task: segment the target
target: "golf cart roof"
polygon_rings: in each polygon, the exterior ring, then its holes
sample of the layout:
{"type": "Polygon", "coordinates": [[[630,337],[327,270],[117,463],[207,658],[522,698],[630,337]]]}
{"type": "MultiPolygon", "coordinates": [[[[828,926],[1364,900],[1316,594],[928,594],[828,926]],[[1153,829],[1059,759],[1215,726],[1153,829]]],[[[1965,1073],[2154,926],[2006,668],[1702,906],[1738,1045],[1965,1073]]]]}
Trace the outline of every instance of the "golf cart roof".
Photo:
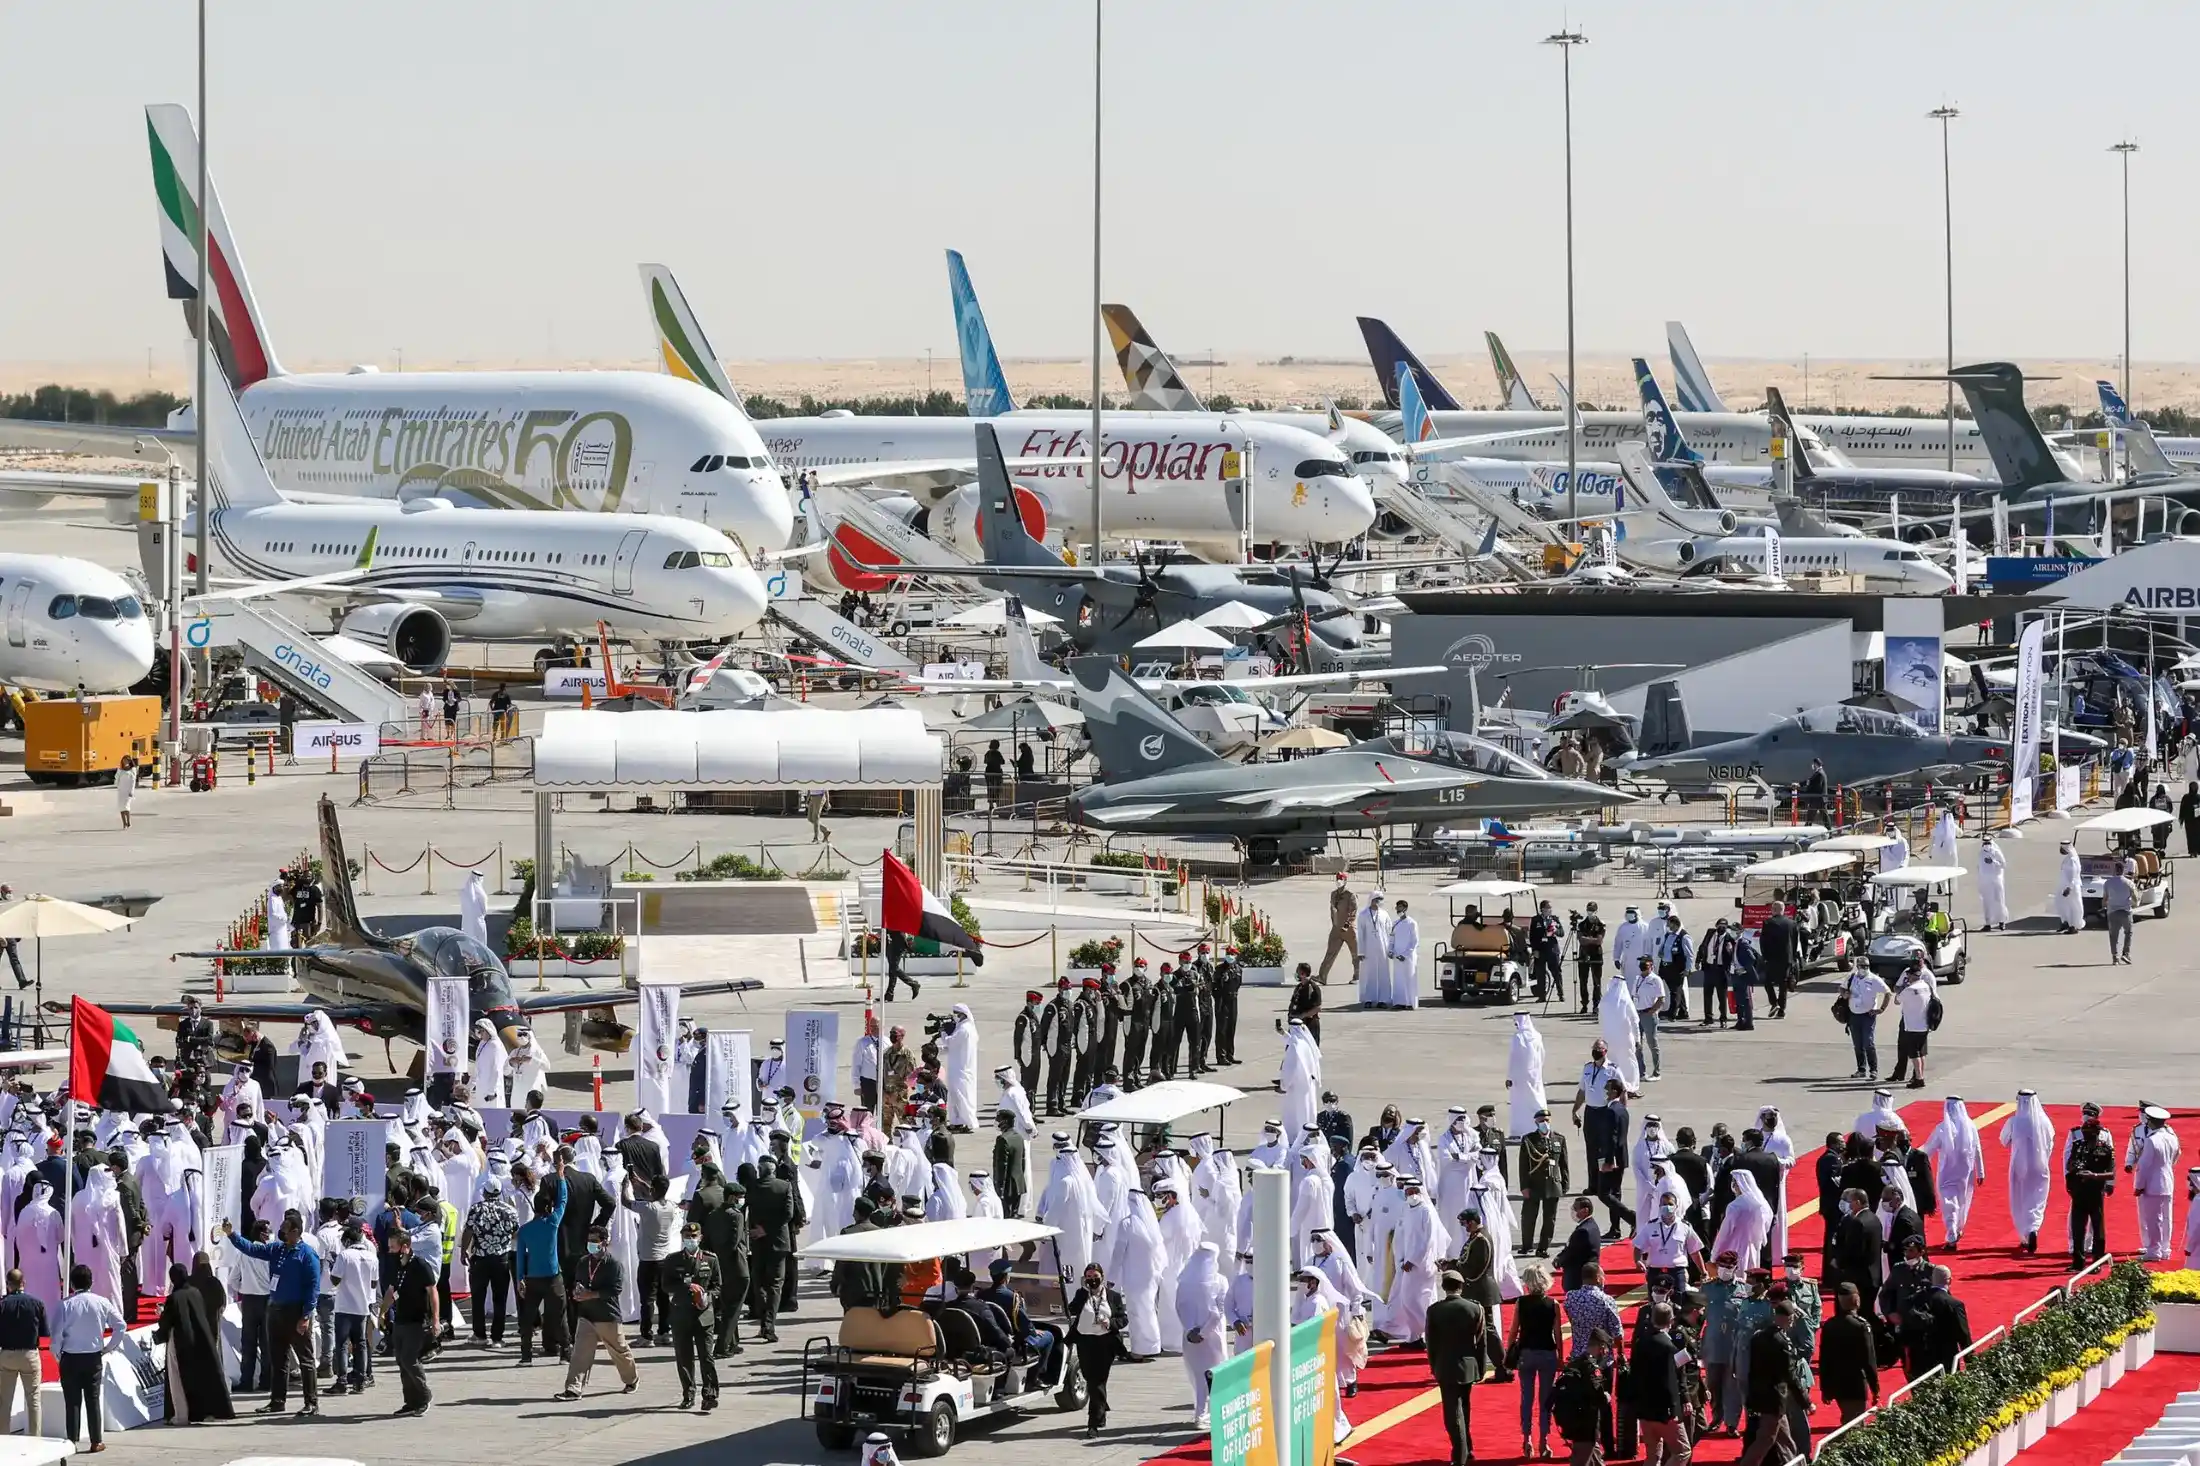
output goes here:
{"type": "Polygon", "coordinates": [[[1854,853],[1813,849],[1773,858],[1744,867],[1740,873],[1744,881],[1766,879],[1804,879],[1851,867],[1854,862],[1854,853]]]}
{"type": "Polygon", "coordinates": [[[1893,888],[1914,888],[1956,883],[1967,874],[1964,868],[1957,866],[1912,865],[1889,871],[1874,873],[1870,879],[1874,885],[1893,888]]]}
{"type": "Polygon", "coordinates": [[[906,1264],[987,1249],[1003,1249],[1057,1235],[1058,1228],[1016,1218],[969,1217],[960,1219],[891,1226],[872,1231],[826,1238],[799,1249],[797,1255],[811,1259],[859,1263],[906,1264]]]}
{"type": "Polygon", "coordinates": [[[1243,1092],[1227,1085],[1198,1081],[1165,1081],[1127,1093],[1081,1111],[1075,1118],[1081,1123],[1147,1125],[1170,1125],[1187,1116],[1228,1105],[1244,1097],[1243,1092]]]}
{"type": "Polygon", "coordinates": [[[1431,894],[1449,897],[1465,897],[1485,900],[1503,898],[1508,899],[1524,895],[1532,899],[1536,897],[1538,887],[1533,883],[1514,880],[1492,879],[1471,879],[1452,883],[1438,888],[1431,894]]]}
{"type": "Polygon", "coordinates": [[[1864,853],[1875,852],[1896,842],[1894,837],[1878,834],[1851,834],[1830,837],[1813,843],[1810,848],[1814,851],[1864,853]]]}
{"type": "Polygon", "coordinates": [[[2173,823],[2175,816],[2169,811],[2157,810],[2141,806],[2132,806],[2109,811],[2083,822],[2076,827],[2078,831],[2093,831],[2111,834],[2123,834],[2152,829],[2173,823]]]}

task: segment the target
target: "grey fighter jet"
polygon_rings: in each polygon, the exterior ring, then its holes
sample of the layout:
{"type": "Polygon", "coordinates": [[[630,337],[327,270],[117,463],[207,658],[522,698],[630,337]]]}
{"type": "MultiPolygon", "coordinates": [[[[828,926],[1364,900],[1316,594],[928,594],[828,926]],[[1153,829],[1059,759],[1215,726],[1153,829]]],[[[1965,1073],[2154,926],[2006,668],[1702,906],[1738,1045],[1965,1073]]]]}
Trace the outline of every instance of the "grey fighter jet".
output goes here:
{"type": "Polygon", "coordinates": [[[1350,748],[1287,762],[1236,764],[1221,759],[1167,713],[1108,657],[1073,659],[1070,669],[1103,779],[1071,796],[1070,809],[1080,823],[1103,830],[1150,834],[1229,836],[1244,841],[1249,858],[1260,865],[1304,856],[1323,847],[1332,831],[1578,812],[1613,803],[1612,792],[1597,785],[1565,780],[1495,775],[1378,749],[1350,748]]]}
{"type": "MultiPolygon", "coordinates": [[[[468,977],[468,1035],[474,1023],[486,1018],[511,1046],[533,1018],[551,1014],[582,1013],[577,1039],[595,1049],[624,1054],[634,1031],[614,1018],[613,1007],[638,1000],[635,989],[516,995],[504,963],[489,949],[454,927],[430,926],[395,939],[370,932],[360,919],[333,801],[324,794],[318,805],[324,908],[320,941],[280,950],[178,952],[175,956],[211,959],[294,959],[308,997],[303,1001],[273,1001],[236,996],[205,1006],[205,1014],[223,1026],[256,1021],[301,1022],[312,1010],[387,1041],[400,1037],[424,1044],[429,977],[447,975],[468,977]]],[[[103,1003],[113,1013],[174,1019],[186,1011],[177,1003],[103,1003]]],[[[741,979],[686,985],[684,996],[745,992],[762,987],[757,979],[741,979]]],[[[48,1006],[65,1012],[66,1003],[48,1006]]]]}
{"type": "Polygon", "coordinates": [[[1829,786],[1855,789],[1890,783],[1916,785],[1961,782],[2009,765],[2009,745],[2000,739],[1930,735],[1906,715],[1850,704],[1836,704],[1802,711],[1759,732],[1694,739],[1677,685],[1667,679],[1647,688],[1640,752],[1618,761],[1623,777],[1691,787],[1759,782],[1777,789],[1807,782],[1814,759],[1822,761],[1829,786]]]}

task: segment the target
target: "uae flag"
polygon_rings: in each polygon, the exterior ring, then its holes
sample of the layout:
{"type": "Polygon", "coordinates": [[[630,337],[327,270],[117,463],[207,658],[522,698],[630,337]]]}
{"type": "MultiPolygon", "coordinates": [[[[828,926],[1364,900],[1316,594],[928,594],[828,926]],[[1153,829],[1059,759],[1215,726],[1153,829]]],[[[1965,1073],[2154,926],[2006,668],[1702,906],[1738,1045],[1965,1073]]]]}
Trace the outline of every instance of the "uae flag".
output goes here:
{"type": "Polygon", "coordinates": [[[957,948],[970,954],[974,963],[982,966],[984,958],[978,938],[959,924],[933,892],[926,888],[913,871],[889,851],[883,853],[882,929],[931,940],[943,947],[957,948]]]}
{"type": "Polygon", "coordinates": [[[106,1010],[79,997],[71,998],[70,1062],[70,1098],[110,1111],[125,1113],[166,1112],[174,1107],[169,1097],[150,1070],[136,1035],[106,1010]]]}

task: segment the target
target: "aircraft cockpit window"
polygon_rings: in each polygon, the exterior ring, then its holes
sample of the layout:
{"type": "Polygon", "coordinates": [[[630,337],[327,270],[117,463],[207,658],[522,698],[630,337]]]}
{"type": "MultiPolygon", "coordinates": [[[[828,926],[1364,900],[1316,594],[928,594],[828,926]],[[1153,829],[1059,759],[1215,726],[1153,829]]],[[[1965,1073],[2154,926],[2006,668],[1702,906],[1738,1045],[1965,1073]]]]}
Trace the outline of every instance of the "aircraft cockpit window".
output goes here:
{"type": "Polygon", "coordinates": [[[701,562],[698,552],[692,550],[670,552],[663,567],[669,570],[697,567],[701,562]]]}
{"type": "Polygon", "coordinates": [[[57,621],[72,618],[77,614],[78,608],[77,597],[64,594],[56,596],[49,604],[46,614],[49,620],[57,621]]]}
{"type": "Polygon", "coordinates": [[[1294,476],[1303,480],[1329,476],[1350,477],[1350,466],[1341,459],[1331,460],[1311,459],[1302,461],[1297,466],[1294,476]]]}
{"type": "Polygon", "coordinates": [[[730,568],[734,562],[732,556],[724,552],[707,551],[700,553],[700,562],[703,566],[715,568],[730,568]]]}
{"type": "Polygon", "coordinates": [[[125,596],[115,603],[118,616],[124,620],[141,619],[144,613],[141,603],[133,596],[125,596]]]}
{"type": "Polygon", "coordinates": [[[88,619],[106,621],[120,619],[116,602],[106,597],[84,596],[77,599],[79,613],[88,619]]]}

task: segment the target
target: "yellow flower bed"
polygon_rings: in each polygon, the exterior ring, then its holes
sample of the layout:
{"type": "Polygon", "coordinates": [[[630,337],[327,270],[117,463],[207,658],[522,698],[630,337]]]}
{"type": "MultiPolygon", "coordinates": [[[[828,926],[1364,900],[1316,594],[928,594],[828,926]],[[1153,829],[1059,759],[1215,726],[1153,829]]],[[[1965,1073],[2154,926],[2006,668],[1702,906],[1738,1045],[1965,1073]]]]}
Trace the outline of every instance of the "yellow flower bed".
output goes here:
{"type": "Polygon", "coordinates": [[[2153,1275],[2152,1290],[2154,1298],[2163,1302],[2200,1304],[2200,1270],[2185,1269],[2153,1275]]]}
{"type": "MultiPolygon", "coordinates": [[[[2077,1366],[2056,1371],[2042,1384],[2010,1401],[1998,1410],[1991,1424],[1980,1431],[1961,1447],[1934,1458],[1927,1466],[1960,1466],[1974,1453],[1988,1444],[2002,1431],[2035,1411],[2045,1408],[2053,1394],[2081,1381],[2086,1371],[2105,1361],[2130,1335],[2151,1331],[2157,1323],[2151,1311],[2104,1337],[2102,1345],[2086,1350],[2077,1366]]],[[[2190,1274],[2200,1285],[2200,1272],[2190,1274]]]]}
{"type": "Polygon", "coordinates": [[[2104,1337],[2104,1344],[2111,1347],[2119,1346],[2132,1335],[2152,1331],[2156,1325],[2156,1315],[2150,1310],[2104,1337]]]}

